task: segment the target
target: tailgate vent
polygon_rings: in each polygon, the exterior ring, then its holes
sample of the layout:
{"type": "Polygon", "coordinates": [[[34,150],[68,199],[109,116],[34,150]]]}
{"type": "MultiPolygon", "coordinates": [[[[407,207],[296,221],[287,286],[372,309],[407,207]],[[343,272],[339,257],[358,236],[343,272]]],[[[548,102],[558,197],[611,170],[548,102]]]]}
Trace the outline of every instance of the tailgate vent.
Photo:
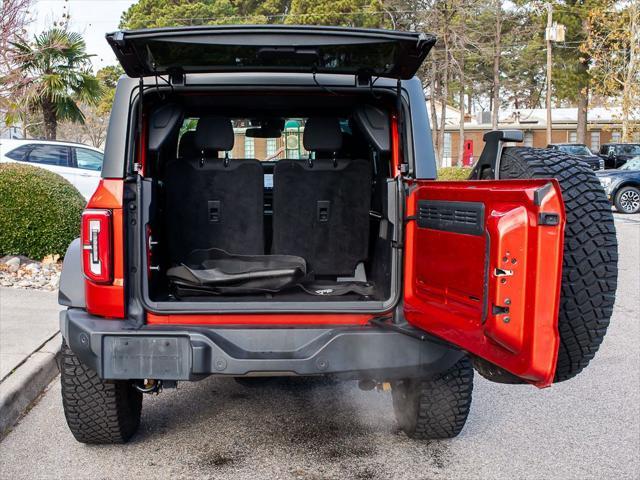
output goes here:
{"type": "Polygon", "coordinates": [[[418,201],[418,216],[417,220],[419,228],[426,228],[457,233],[476,235],[482,235],[484,232],[484,204],[480,202],[467,202],[424,200],[418,201]]]}

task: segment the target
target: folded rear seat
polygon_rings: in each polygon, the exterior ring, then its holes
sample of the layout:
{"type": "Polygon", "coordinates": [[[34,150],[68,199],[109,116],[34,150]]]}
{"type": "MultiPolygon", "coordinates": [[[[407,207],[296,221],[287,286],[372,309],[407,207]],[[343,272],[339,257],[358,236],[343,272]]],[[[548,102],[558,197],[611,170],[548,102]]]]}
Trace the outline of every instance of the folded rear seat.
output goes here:
{"type": "Polygon", "coordinates": [[[235,294],[277,291],[290,285],[299,283],[306,274],[306,261],[302,258],[284,255],[264,255],[263,203],[264,172],[260,163],[254,159],[218,159],[218,151],[231,151],[234,143],[234,133],[230,119],[216,116],[206,116],[199,119],[195,132],[184,134],[179,145],[179,158],[168,165],[165,178],[168,243],[172,267],[168,270],[167,275],[178,296],[192,295],[235,294]]]}
{"type": "Polygon", "coordinates": [[[188,138],[180,147],[181,153],[188,155],[172,162],[167,166],[165,183],[166,191],[166,211],[169,252],[172,263],[179,264],[185,261],[193,250],[216,248],[239,254],[264,254],[263,209],[263,171],[258,160],[218,158],[218,151],[231,151],[234,143],[234,132],[229,119],[215,116],[200,117],[193,139],[196,151],[186,147],[192,141],[188,138]]]}
{"type": "Polygon", "coordinates": [[[273,229],[272,253],[300,256],[307,260],[309,270],[318,276],[353,276],[358,264],[368,258],[370,208],[372,173],[370,162],[362,159],[335,158],[342,146],[342,136],[338,118],[309,118],[306,123],[303,138],[305,149],[316,154],[331,157],[311,160],[282,160],[277,163],[274,170],[273,229]]]}
{"type": "Polygon", "coordinates": [[[274,209],[274,229],[283,233],[274,235],[274,244],[282,251],[264,256],[263,225],[263,170],[259,162],[252,160],[218,160],[216,150],[230,150],[234,143],[229,120],[218,117],[207,117],[199,120],[195,138],[196,147],[203,150],[201,157],[175,161],[167,170],[167,200],[170,223],[170,249],[174,265],[166,272],[177,297],[263,293],[273,293],[292,288],[299,288],[312,295],[332,296],[356,293],[365,296],[374,294],[374,287],[366,282],[315,282],[307,264],[308,258],[312,258],[316,274],[352,274],[358,262],[366,257],[371,174],[368,161],[318,160],[309,165],[305,163],[281,161],[276,164],[274,178],[278,189],[284,192],[290,189],[291,197],[282,197],[274,209]],[[314,230],[312,218],[300,218],[293,214],[299,207],[303,213],[311,208],[321,225],[314,230]],[[309,248],[297,248],[300,244],[291,240],[302,233],[302,242],[309,242],[309,248]],[[316,206],[327,204],[327,210],[315,210],[316,206]],[[216,207],[215,214],[210,210],[213,201],[216,207]],[[314,169],[310,175],[306,173],[310,167],[314,169]],[[298,203],[286,204],[285,199],[298,203]]]}

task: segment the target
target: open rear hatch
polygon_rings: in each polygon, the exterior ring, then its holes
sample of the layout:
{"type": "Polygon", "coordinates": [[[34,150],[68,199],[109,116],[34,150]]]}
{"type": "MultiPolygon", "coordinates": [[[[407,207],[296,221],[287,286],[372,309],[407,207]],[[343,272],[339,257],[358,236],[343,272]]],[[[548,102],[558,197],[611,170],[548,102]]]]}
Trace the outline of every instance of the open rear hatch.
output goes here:
{"type": "Polygon", "coordinates": [[[210,26],[187,28],[169,28],[128,31],[118,31],[105,35],[125,71],[131,77],[138,77],[169,74],[177,78],[186,73],[223,72],[252,72],[327,73],[390,77],[404,79],[412,78],[437,40],[434,36],[422,33],[318,26],[294,26],[265,25],[261,26],[210,26]]]}

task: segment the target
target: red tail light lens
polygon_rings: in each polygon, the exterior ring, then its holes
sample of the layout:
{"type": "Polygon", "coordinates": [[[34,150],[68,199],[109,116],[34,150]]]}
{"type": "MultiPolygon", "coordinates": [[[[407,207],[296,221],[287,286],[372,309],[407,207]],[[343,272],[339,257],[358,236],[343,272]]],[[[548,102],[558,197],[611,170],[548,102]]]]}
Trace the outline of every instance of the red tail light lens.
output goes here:
{"type": "Polygon", "coordinates": [[[97,283],[111,283],[113,280],[113,251],[112,228],[112,214],[111,210],[100,210],[88,209],[83,212],[82,219],[82,229],[81,238],[83,251],[82,255],[83,261],[83,268],[84,274],[88,280],[97,283]]]}

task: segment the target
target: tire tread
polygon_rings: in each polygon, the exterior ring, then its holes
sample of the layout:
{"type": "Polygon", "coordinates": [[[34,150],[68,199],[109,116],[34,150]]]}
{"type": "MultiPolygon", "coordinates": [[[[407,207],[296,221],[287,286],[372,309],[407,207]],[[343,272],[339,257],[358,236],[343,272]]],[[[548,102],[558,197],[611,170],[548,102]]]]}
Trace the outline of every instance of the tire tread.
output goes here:
{"type": "Polygon", "coordinates": [[[468,357],[463,357],[450,369],[430,379],[409,379],[394,383],[392,393],[395,414],[401,427],[410,438],[424,440],[453,438],[459,434],[463,428],[469,413],[472,399],[473,381],[473,368],[468,357]]]}
{"type": "Polygon", "coordinates": [[[63,406],[67,423],[74,437],[80,442],[90,444],[126,443],[137,430],[139,425],[142,405],[142,394],[134,389],[128,382],[122,381],[111,382],[100,379],[96,372],[83,364],[67,345],[63,343],[60,363],[63,406]]]}
{"type": "Polygon", "coordinates": [[[572,378],[581,372],[595,356],[605,336],[613,309],[617,284],[618,249],[614,222],[610,204],[597,178],[589,166],[567,154],[551,150],[522,147],[511,147],[504,150],[500,171],[500,178],[556,178],[560,185],[565,205],[566,217],[561,295],[558,324],[560,340],[555,382],[560,382],[572,378]]]}

